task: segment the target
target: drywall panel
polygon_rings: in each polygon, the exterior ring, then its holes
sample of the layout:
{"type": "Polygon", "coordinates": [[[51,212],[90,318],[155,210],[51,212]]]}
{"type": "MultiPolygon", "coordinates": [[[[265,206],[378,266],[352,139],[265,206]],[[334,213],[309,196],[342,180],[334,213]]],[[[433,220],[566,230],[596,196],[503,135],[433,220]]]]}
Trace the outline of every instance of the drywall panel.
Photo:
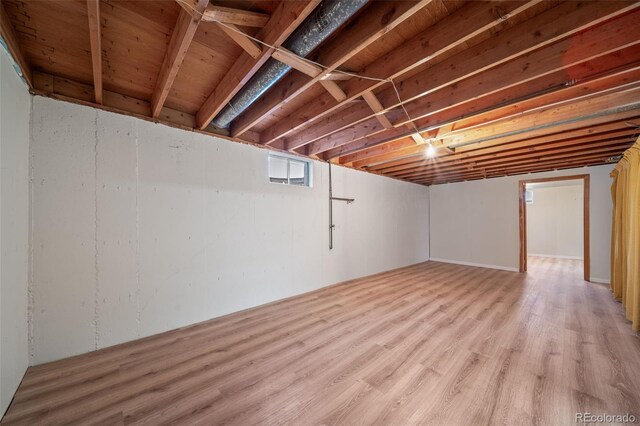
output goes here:
{"type": "Polygon", "coordinates": [[[512,270],[518,270],[519,246],[518,200],[518,181],[526,179],[583,174],[590,174],[590,245],[591,275],[592,279],[607,281],[610,274],[609,257],[611,218],[610,179],[609,174],[614,166],[606,165],[498,178],[431,186],[430,191],[431,220],[430,241],[431,258],[485,265],[492,265],[512,270]]]}
{"type": "Polygon", "coordinates": [[[582,182],[578,184],[563,186],[528,188],[533,194],[533,203],[526,205],[527,211],[527,250],[529,255],[579,259],[584,259],[583,242],[583,195],[584,189],[582,182]]]}
{"type": "Polygon", "coordinates": [[[313,161],[313,188],[269,183],[267,150],[37,96],[33,105],[34,248],[54,246],[69,248],[55,254],[54,262],[42,253],[34,257],[33,363],[41,363],[154,334],[351,279],[428,260],[428,188],[340,167],[333,167],[334,195],[355,198],[354,204],[334,202],[334,250],[328,250],[328,164],[313,161]],[[76,246],[87,247],[87,253],[76,253],[76,246]],[[63,275],[57,269],[59,263],[69,272],[63,275]],[[67,318],[79,318],[72,324],[67,318]]]}
{"type": "Polygon", "coordinates": [[[0,378],[0,417],[4,414],[23,376],[28,364],[27,286],[28,282],[29,194],[29,120],[31,99],[26,86],[20,79],[14,70],[10,59],[4,50],[0,48],[0,130],[0,378]]]}

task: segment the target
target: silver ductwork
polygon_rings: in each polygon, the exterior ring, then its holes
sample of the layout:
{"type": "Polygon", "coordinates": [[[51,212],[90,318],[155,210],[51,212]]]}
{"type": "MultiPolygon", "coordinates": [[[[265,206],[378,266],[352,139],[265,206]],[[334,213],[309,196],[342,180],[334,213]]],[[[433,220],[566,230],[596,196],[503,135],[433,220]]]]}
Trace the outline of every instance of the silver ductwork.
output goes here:
{"type": "MultiPolygon", "coordinates": [[[[331,34],[366,4],[367,0],[324,0],[315,10],[284,43],[283,47],[302,57],[306,57],[310,52],[318,46],[331,34]]],[[[219,128],[228,128],[231,122],[244,111],[289,71],[291,67],[271,58],[261,68],[233,98],[225,108],[212,120],[212,124],[219,128]]]]}

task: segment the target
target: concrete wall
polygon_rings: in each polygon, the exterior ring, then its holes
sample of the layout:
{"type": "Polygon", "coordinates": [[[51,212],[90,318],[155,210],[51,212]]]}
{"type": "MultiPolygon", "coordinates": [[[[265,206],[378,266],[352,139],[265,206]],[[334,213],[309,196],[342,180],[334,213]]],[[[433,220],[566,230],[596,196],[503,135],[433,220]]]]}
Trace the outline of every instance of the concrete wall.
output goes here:
{"type": "Polygon", "coordinates": [[[519,252],[518,193],[518,182],[523,179],[528,179],[579,174],[590,174],[590,243],[591,280],[608,282],[610,274],[610,242],[612,202],[610,196],[611,181],[609,175],[614,166],[601,166],[531,174],[432,186],[430,190],[431,222],[430,251],[431,259],[494,267],[510,270],[518,270],[519,252]]]}
{"type": "Polygon", "coordinates": [[[578,259],[584,259],[583,246],[583,185],[579,184],[569,185],[527,188],[533,193],[533,204],[526,204],[527,212],[527,250],[529,255],[578,259]]]}
{"type": "Polygon", "coordinates": [[[428,260],[428,188],[340,167],[333,168],[334,195],[357,198],[355,204],[334,203],[335,249],[328,251],[328,169],[325,163],[314,162],[314,188],[284,186],[267,182],[267,150],[50,99],[34,97],[32,121],[32,192],[33,250],[31,363],[37,364],[135,339],[308,291],[334,283],[428,260]]]}
{"type": "Polygon", "coordinates": [[[28,364],[27,323],[27,311],[29,211],[29,123],[31,99],[26,86],[20,79],[14,70],[10,59],[4,49],[0,49],[0,242],[0,417],[4,414],[23,376],[28,364]]]}

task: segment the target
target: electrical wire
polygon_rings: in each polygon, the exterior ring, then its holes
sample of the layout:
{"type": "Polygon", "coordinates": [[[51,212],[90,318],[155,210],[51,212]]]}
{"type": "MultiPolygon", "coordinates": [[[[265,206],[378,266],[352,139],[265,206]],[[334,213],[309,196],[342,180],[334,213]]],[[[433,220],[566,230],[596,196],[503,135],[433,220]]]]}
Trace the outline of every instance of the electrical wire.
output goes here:
{"type": "MultiPolygon", "coordinates": [[[[277,46],[271,45],[255,37],[249,35],[240,30],[236,27],[214,19],[212,20],[208,20],[208,22],[215,22],[219,25],[223,26],[228,29],[238,33],[265,47],[290,55],[295,55],[298,59],[317,66],[326,71],[333,73],[337,73],[361,79],[382,82],[391,84],[397,97],[399,103],[411,124],[416,131],[418,131],[410,115],[405,106],[405,101],[402,100],[398,89],[393,79],[391,78],[380,78],[368,76],[352,72],[335,69],[331,70],[330,67],[306,58],[300,56],[286,49],[277,46]]],[[[176,0],[179,4],[183,5],[203,18],[205,13],[199,11],[191,4],[184,0],[176,0]]],[[[386,109],[373,115],[385,114],[383,113],[388,110],[386,109]]]]}

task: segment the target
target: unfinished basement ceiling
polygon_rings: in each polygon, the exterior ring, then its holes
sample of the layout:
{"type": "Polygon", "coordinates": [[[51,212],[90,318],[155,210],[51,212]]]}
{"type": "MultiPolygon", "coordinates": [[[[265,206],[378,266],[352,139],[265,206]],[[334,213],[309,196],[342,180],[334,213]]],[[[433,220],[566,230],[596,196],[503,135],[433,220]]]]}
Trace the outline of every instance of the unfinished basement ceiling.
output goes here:
{"type": "Polygon", "coordinates": [[[420,1],[369,1],[307,56],[327,69],[278,49],[274,56],[293,68],[231,122],[229,130],[217,129],[209,124],[274,54],[274,50],[246,36],[278,48],[321,7],[318,0],[209,2],[205,0],[117,1],[2,1],[2,35],[26,75],[34,93],[74,101],[246,142],[291,152],[426,185],[614,162],[639,134],[640,119],[640,1],[509,1],[501,2],[424,0],[420,1]],[[435,147],[435,156],[426,156],[429,145],[435,147]]]}

